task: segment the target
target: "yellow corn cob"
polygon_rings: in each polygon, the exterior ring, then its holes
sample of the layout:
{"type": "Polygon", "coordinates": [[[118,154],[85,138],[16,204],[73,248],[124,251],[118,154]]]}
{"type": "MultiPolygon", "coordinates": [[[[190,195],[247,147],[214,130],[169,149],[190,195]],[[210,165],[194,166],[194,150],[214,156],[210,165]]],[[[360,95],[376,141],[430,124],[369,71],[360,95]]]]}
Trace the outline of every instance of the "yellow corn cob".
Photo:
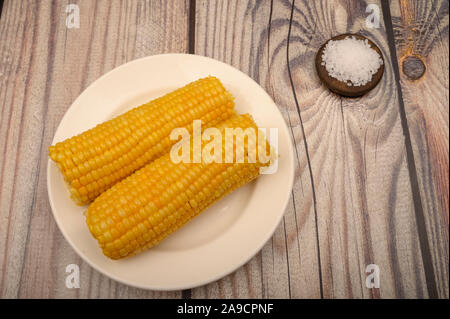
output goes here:
{"type": "Polygon", "coordinates": [[[232,95],[225,89],[216,77],[207,77],[191,83],[164,96],[135,108],[124,114],[101,124],[85,132],[50,147],[49,152],[50,158],[56,162],[70,188],[71,196],[76,203],[81,205],[88,204],[104,191],[116,183],[134,172],[159,156],[167,152],[174,143],[169,137],[172,130],[177,127],[185,127],[192,133],[192,120],[200,119],[204,128],[214,125],[230,117],[233,111],[234,104],[232,95]]]}
{"type": "MultiPolygon", "coordinates": [[[[245,159],[243,163],[236,163],[236,138],[231,145],[234,159],[232,163],[185,163],[181,162],[176,164],[172,161],[169,153],[152,162],[106,191],[101,195],[89,206],[86,216],[86,221],[91,233],[98,241],[105,255],[113,259],[117,259],[136,254],[158,244],[162,240],[182,226],[209,206],[237,188],[256,178],[259,174],[260,167],[268,166],[270,162],[264,163],[259,159],[259,155],[263,150],[256,140],[257,157],[255,163],[248,163],[248,152],[249,138],[244,138],[245,143],[244,150],[245,159]]],[[[253,128],[257,132],[257,128],[250,115],[235,115],[217,126],[224,137],[224,128],[253,128]]],[[[266,155],[273,156],[273,152],[262,134],[257,140],[263,139],[265,145],[266,155]]],[[[222,146],[223,160],[226,152],[230,151],[230,144],[226,147],[224,140],[222,146]]]]}

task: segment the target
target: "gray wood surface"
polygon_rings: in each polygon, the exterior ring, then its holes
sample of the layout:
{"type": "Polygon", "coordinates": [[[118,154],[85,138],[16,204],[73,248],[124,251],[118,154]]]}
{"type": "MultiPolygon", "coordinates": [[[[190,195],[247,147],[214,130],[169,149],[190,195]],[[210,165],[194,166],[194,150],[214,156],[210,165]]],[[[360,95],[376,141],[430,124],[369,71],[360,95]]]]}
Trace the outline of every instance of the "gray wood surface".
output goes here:
{"type": "Polygon", "coordinates": [[[4,3],[0,24],[0,298],[402,298],[448,297],[448,110],[448,1],[294,1],[283,0],[247,1],[174,0],[170,1],[8,1],[4,3]],[[295,182],[287,212],[272,238],[252,260],[232,274],[205,286],[185,291],[163,292],[141,290],[122,285],[98,273],[80,259],[60,233],[51,213],[46,190],[47,148],[64,113],[79,94],[102,74],[132,59],[165,52],[189,52],[214,58],[232,65],[252,77],[273,97],[290,128],[296,151],[295,182]],[[363,98],[345,99],[331,93],[320,83],[314,69],[314,53],[329,37],[346,32],[357,32],[371,38],[382,50],[386,63],[385,73],[379,85],[363,98]],[[65,284],[67,264],[80,265],[80,289],[68,289],[65,284]],[[66,5],[76,3],[80,9],[80,29],[66,28],[66,5]],[[380,267],[380,288],[366,288],[366,267],[371,263],[380,267]],[[379,28],[366,26],[367,4],[376,4],[380,14],[379,28]],[[426,72],[417,79],[410,78],[421,72],[419,61],[404,65],[405,58],[413,56],[422,61],[426,72]]]}
{"type": "Polygon", "coordinates": [[[395,41],[400,72],[402,92],[415,161],[415,167],[424,217],[424,224],[428,237],[432,265],[434,272],[437,291],[439,295],[448,297],[449,293],[449,181],[449,35],[449,1],[412,2],[404,1],[401,6],[395,1],[391,7],[393,25],[396,36],[395,41]],[[421,65],[412,64],[412,70],[408,69],[408,61],[421,60],[426,71],[417,80],[414,72],[421,74],[421,65]]]}

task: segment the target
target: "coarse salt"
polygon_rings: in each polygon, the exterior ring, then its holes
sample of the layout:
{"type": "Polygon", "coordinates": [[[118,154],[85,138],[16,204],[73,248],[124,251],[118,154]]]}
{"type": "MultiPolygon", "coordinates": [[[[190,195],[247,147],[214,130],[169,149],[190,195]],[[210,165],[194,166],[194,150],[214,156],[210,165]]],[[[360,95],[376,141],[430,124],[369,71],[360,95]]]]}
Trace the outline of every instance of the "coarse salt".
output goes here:
{"type": "Polygon", "coordinates": [[[368,40],[359,40],[352,36],[350,36],[340,40],[330,40],[324,48],[322,56],[322,64],[325,68],[330,76],[342,82],[344,82],[349,86],[362,86],[371,81],[373,74],[375,74],[383,63],[383,61],[379,54],[369,45],[368,40]]]}

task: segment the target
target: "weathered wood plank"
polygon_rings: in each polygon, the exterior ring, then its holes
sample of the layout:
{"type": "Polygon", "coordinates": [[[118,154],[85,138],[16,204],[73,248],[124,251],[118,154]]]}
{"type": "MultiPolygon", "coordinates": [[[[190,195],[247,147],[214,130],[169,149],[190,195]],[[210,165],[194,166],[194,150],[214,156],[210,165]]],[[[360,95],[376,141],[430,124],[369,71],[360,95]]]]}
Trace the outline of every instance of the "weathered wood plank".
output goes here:
{"type": "MultiPolygon", "coordinates": [[[[264,86],[281,108],[292,130],[298,156],[293,202],[276,234],[261,253],[261,268],[251,271],[262,271],[263,297],[283,297],[320,296],[320,275],[324,297],[421,297],[427,294],[417,233],[411,189],[406,162],[403,134],[398,111],[399,106],[392,69],[389,60],[384,80],[376,90],[365,97],[354,100],[342,99],[328,92],[319,82],[315,73],[313,61],[315,52],[324,41],[333,35],[346,32],[360,32],[374,39],[385,53],[385,57],[389,57],[385,28],[365,30],[366,4],[354,1],[342,2],[317,2],[297,1],[290,21],[292,4],[286,1],[241,3],[227,2],[207,2],[197,3],[196,52],[228,62],[247,73],[264,86]],[[366,265],[377,263],[381,272],[381,288],[370,290],[365,287],[366,265]],[[287,59],[288,32],[291,26],[292,32],[290,40],[289,59],[294,90],[291,89],[287,59]],[[308,146],[310,164],[306,156],[305,139],[308,146]],[[293,92],[300,102],[298,111],[293,92]],[[289,267],[283,267],[283,258],[288,262],[289,267]],[[317,241],[320,249],[320,261],[318,257],[317,241]],[[314,181],[312,185],[309,167],[314,181]],[[283,290],[287,283],[289,291],[283,290]],[[268,290],[264,282],[270,283],[268,290]]],[[[194,289],[193,296],[209,296],[207,291],[194,289]]],[[[226,293],[220,296],[236,296],[226,293]]]]}
{"type": "MultiPolygon", "coordinates": [[[[378,29],[368,29],[365,24],[367,2],[359,1],[296,1],[293,9],[290,1],[196,1],[195,52],[227,62],[247,73],[267,90],[279,106],[291,130],[297,154],[296,178],[290,205],[274,236],[257,256],[236,272],[214,283],[192,290],[192,297],[277,297],[308,298],[327,297],[428,297],[415,216],[403,134],[399,113],[399,99],[392,69],[384,24],[378,29]],[[314,53],[330,36],[344,32],[360,32],[374,40],[382,49],[387,63],[385,76],[379,86],[365,97],[353,100],[339,98],[321,86],[313,68],[314,53]],[[381,288],[369,290],[365,286],[365,267],[372,262],[381,268],[381,288]]],[[[130,288],[107,278],[92,269],[75,254],[56,228],[47,199],[46,182],[47,150],[59,121],[73,100],[94,80],[111,69],[132,59],[162,52],[188,52],[188,1],[78,1],[81,16],[80,29],[67,29],[65,8],[69,1],[10,1],[5,3],[0,24],[0,278],[0,296],[5,298],[26,297],[152,298],[181,297],[181,292],[160,293],[130,288]],[[81,289],[65,288],[65,267],[72,262],[81,266],[81,289]]],[[[418,55],[426,64],[425,76],[414,82],[402,73],[402,88],[408,120],[439,296],[448,298],[448,70],[448,48],[448,2],[425,3],[393,2],[391,6],[400,66],[408,55],[418,55]]]]}
{"type": "MultiPolygon", "coordinates": [[[[292,105],[292,116],[304,130],[309,153],[310,165],[313,177],[319,231],[318,236],[324,297],[343,298],[361,298],[424,297],[428,295],[415,219],[411,188],[405,153],[405,142],[399,115],[399,99],[396,93],[396,85],[389,54],[386,32],[382,20],[379,28],[368,28],[365,24],[368,1],[295,1],[295,6],[283,1],[274,6],[274,16],[286,17],[292,12],[292,18],[288,27],[292,28],[289,44],[289,63],[294,91],[299,101],[298,109],[292,105]],[[334,35],[348,32],[359,33],[373,40],[383,52],[386,63],[385,73],[378,87],[364,97],[356,99],[345,99],[329,92],[320,83],[314,69],[314,56],[321,44],[334,35]],[[380,270],[380,288],[367,289],[365,267],[370,264],[377,264],[380,270]]],[[[279,86],[290,86],[287,76],[278,81],[279,86]]],[[[381,13],[381,2],[369,1],[377,5],[381,13]]],[[[277,41],[282,44],[283,38],[277,41]]]]}
{"type": "Polygon", "coordinates": [[[0,296],[7,298],[70,298],[74,297],[105,298],[181,297],[181,292],[160,293],[131,288],[109,279],[95,271],[79,258],[64,239],[55,224],[47,198],[46,179],[47,148],[50,144],[55,130],[64,113],[78,95],[93,81],[112,68],[139,57],[166,52],[186,52],[188,47],[187,31],[188,27],[188,1],[94,1],[70,1],[78,5],[80,10],[80,29],[67,29],[65,22],[67,14],[65,9],[69,1],[5,1],[0,26],[0,153],[0,221],[0,296]],[[72,263],[79,264],[81,273],[80,289],[69,289],[65,288],[66,266],[72,263]]]}
{"type": "Polygon", "coordinates": [[[448,298],[449,293],[449,136],[449,1],[434,1],[392,1],[390,5],[401,80],[401,87],[414,157],[425,223],[434,271],[437,291],[440,298],[448,298]]]}
{"type": "Polygon", "coordinates": [[[287,29],[278,28],[283,21],[289,21],[288,16],[271,20],[272,5],[270,1],[197,1],[195,54],[205,55],[228,63],[244,72],[262,85],[280,107],[287,123],[293,127],[291,131],[297,145],[297,156],[296,179],[292,196],[284,218],[273,237],[256,257],[233,275],[227,277],[213,284],[192,291],[192,298],[207,297],[228,297],[299,298],[301,297],[314,298],[320,297],[320,286],[315,222],[309,173],[305,167],[306,160],[301,133],[290,117],[289,108],[293,106],[292,92],[288,86],[278,85],[285,78],[287,29]],[[280,48],[277,41],[285,42],[280,48]],[[222,287],[229,287],[229,289],[219,289],[222,287]],[[253,285],[245,284],[252,281],[253,285]]]}

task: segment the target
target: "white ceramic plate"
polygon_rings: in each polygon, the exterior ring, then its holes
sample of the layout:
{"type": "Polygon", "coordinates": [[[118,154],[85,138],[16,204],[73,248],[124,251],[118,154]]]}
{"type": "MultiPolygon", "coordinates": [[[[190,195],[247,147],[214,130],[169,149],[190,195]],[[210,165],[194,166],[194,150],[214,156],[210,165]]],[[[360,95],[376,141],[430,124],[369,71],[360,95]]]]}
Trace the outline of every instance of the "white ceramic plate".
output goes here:
{"type": "Polygon", "coordinates": [[[90,85],[75,101],[65,114],[56,132],[52,144],[61,141],[122,113],[133,107],[164,94],[199,78],[211,75],[217,76],[235,97],[237,111],[241,113],[251,113],[259,127],[267,128],[278,127],[278,151],[280,155],[277,173],[269,175],[262,175],[255,181],[234,192],[202,213],[159,245],[134,257],[116,261],[110,260],[103,255],[96,241],[89,232],[83,214],[87,207],[76,206],[71,200],[62,176],[54,162],[48,160],[47,179],[49,199],[56,222],[67,241],[84,260],[98,271],[122,283],[141,288],[159,290],[171,290],[192,288],[214,281],[234,271],[253,257],[273,234],[283,215],[288,202],[293,182],[294,170],[293,149],[288,129],[278,108],[262,88],[245,74],[226,64],[206,57],[183,54],[164,54],[139,59],[123,65],[109,72],[90,85]]]}

